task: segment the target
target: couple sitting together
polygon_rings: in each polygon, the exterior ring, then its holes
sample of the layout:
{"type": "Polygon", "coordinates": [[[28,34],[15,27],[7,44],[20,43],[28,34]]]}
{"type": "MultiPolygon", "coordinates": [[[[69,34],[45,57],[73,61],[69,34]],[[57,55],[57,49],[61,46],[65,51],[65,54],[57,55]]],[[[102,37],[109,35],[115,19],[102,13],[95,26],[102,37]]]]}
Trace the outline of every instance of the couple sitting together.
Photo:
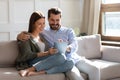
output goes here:
{"type": "Polygon", "coordinates": [[[77,43],[75,39],[75,34],[73,30],[65,27],[61,26],[61,10],[58,8],[50,8],[48,11],[48,17],[49,27],[46,27],[44,30],[45,24],[45,17],[42,12],[38,11],[33,12],[30,18],[29,23],[29,27],[28,32],[23,32],[19,34],[17,38],[19,50],[19,54],[16,60],[16,68],[18,69],[21,76],[28,76],[40,74],[50,74],[57,73],[66,72],[72,69],[74,65],[78,60],[79,62],[79,58],[75,52],[76,52],[77,48],[77,43]],[[56,43],[61,44],[63,44],[63,46],[58,46],[64,51],[62,51],[58,49],[56,43]],[[66,44],[67,42],[67,46],[66,44]]]}

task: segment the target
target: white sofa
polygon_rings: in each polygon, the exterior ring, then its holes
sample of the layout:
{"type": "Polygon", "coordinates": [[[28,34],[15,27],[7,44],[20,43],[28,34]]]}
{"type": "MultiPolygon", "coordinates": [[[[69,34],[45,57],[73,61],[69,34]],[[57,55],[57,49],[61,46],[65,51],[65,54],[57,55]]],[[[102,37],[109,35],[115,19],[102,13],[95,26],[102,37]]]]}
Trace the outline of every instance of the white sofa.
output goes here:
{"type": "MultiPolygon", "coordinates": [[[[78,52],[77,50],[78,55],[82,56],[83,57],[76,65],[80,70],[81,74],[84,78],[86,80],[120,80],[120,47],[104,46],[101,45],[101,40],[100,35],[96,34],[98,35],[85,36],[81,37],[77,37],[78,45],[78,52]],[[88,78],[90,79],[87,79],[88,78]]],[[[3,80],[66,80],[66,77],[63,73],[55,74],[46,75],[42,75],[27,77],[21,77],[18,73],[14,66],[15,60],[18,54],[18,48],[17,44],[15,40],[11,41],[4,41],[0,42],[0,79],[3,80]]],[[[69,73],[71,78],[69,78],[71,80],[81,80],[80,78],[79,71],[75,68],[76,69],[70,72],[72,73],[69,73]]],[[[67,77],[67,80],[69,79],[67,77]]]]}
{"type": "Polygon", "coordinates": [[[87,74],[89,79],[87,80],[120,80],[120,47],[109,46],[105,46],[101,45],[101,36],[98,34],[94,34],[96,35],[91,35],[87,36],[77,37],[78,45],[79,45],[78,48],[77,54],[81,56],[82,56],[81,62],[80,60],[77,64],[77,66],[80,70],[81,71],[86,74],[87,74]]]}
{"type": "Polygon", "coordinates": [[[18,53],[18,48],[17,43],[14,39],[13,41],[4,41],[0,42],[0,80],[66,80],[66,78],[64,74],[63,73],[53,74],[45,75],[41,75],[26,77],[22,77],[19,75],[17,70],[16,69],[14,65],[16,57],[17,57],[18,53]]]}

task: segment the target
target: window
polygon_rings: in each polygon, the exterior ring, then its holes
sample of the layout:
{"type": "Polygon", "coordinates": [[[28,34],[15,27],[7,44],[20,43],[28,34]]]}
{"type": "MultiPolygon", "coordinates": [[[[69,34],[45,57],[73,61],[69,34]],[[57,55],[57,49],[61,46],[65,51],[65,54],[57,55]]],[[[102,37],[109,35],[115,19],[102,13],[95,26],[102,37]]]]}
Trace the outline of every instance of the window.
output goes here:
{"type": "Polygon", "coordinates": [[[120,0],[102,0],[101,10],[100,21],[100,33],[102,36],[102,40],[113,41],[120,41],[120,0]]]}

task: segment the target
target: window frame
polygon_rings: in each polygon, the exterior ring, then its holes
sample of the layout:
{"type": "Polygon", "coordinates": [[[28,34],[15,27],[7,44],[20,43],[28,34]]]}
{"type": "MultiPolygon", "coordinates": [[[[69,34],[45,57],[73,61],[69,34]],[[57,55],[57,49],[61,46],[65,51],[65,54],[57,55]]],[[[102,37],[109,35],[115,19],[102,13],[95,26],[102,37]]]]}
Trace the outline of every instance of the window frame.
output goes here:
{"type": "Polygon", "coordinates": [[[100,35],[101,33],[101,39],[105,41],[115,41],[120,42],[120,37],[118,36],[106,36],[102,34],[103,32],[104,23],[104,19],[103,16],[104,18],[104,13],[107,12],[118,12],[119,11],[120,13],[120,3],[108,4],[103,4],[102,2],[101,6],[100,17],[99,30],[100,35]]]}

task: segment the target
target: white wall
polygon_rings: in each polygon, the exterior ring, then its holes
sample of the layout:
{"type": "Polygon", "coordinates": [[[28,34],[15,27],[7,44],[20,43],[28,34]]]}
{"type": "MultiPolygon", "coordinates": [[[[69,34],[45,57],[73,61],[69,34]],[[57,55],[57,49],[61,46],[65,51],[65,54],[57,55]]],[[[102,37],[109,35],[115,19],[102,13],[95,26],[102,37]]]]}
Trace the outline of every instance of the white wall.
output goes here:
{"type": "MultiPolygon", "coordinates": [[[[38,10],[44,11],[43,12],[46,16],[47,18],[47,11],[50,7],[54,7],[56,6],[61,8],[63,12],[62,20],[62,24],[68,27],[72,27],[73,28],[77,31],[79,31],[79,27],[81,26],[82,18],[83,3],[84,0],[0,0],[0,41],[2,41],[15,40],[18,33],[20,33],[22,31],[27,31],[28,27],[28,24],[29,18],[33,11],[38,10]]],[[[47,20],[46,21],[47,23],[47,20]]]]}

